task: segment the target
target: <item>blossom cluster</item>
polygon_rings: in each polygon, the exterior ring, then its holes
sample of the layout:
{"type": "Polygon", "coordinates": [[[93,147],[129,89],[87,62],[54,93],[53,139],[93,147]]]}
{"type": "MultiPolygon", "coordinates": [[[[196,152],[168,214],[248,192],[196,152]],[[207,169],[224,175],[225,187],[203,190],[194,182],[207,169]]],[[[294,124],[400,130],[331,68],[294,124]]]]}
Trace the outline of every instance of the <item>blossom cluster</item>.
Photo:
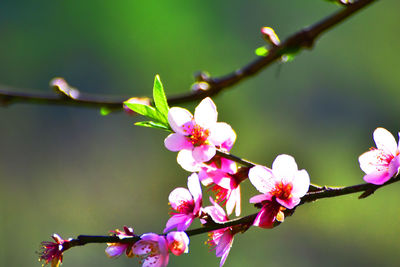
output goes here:
{"type": "MultiPolygon", "coordinates": [[[[276,221],[282,222],[284,218],[284,210],[293,208],[300,203],[300,198],[306,194],[310,185],[310,181],[307,171],[299,170],[293,157],[288,155],[279,155],[272,165],[272,169],[258,165],[251,168],[246,167],[238,168],[235,162],[218,154],[216,151],[229,152],[236,141],[236,134],[228,123],[217,122],[218,113],[214,102],[209,98],[204,98],[196,108],[194,116],[186,109],[175,107],[171,108],[168,113],[168,121],[173,131],[164,141],[167,149],[178,152],[177,161],[182,168],[193,173],[188,177],[188,188],[176,188],[169,194],[169,201],[173,213],[165,226],[164,234],[175,228],[179,231],[185,231],[191,224],[195,218],[199,218],[203,225],[210,223],[222,224],[229,221],[229,217],[235,210],[235,215],[239,216],[241,212],[241,201],[240,184],[248,178],[255,188],[263,194],[251,197],[250,202],[262,207],[252,225],[270,229],[276,221]],[[210,198],[211,206],[202,207],[203,200],[200,183],[207,187],[209,192],[215,196],[210,198]]],[[[215,252],[217,257],[221,257],[220,266],[224,264],[232,245],[235,234],[246,230],[250,225],[240,225],[233,227],[227,227],[209,232],[210,239],[206,242],[215,252]]]]}
{"type": "MultiPolygon", "coordinates": [[[[282,154],[277,156],[270,167],[255,164],[250,167],[238,167],[235,161],[225,155],[232,149],[237,135],[229,124],[217,121],[218,113],[214,103],[208,96],[197,106],[193,116],[188,110],[178,107],[168,109],[168,122],[172,133],[167,136],[164,142],[166,148],[171,151],[178,152],[177,161],[182,168],[191,173],[187,180],[187,187],[178,187],[171,191],[168,198],[172,214],[166,223],[163,234],[147,233],[136,237],[132,228],[124,227],[124,231],[118,230],[112,231],[112,235],[118,237],[118,243],[108,243],[105,252],[110,257],[117,257],[125,253],[129,257],[137,257],[144,267],[152,266],[163,267],[169,263],[169,252],[177,256],[188,252],[189,238],[185,232],[197,218],[203,226],[220,225],[209,232],[209,238],[206,242],[220,259],[220,266],[224,265],[233,243],[235,234],[246,231],[251,225],[263,228],[271,228],[284,221],[286,212],[293,209],[301,203],[301,198],[308,193],[310,185],[310,178],[307,170],[299,169],[293,156],[282,154]],[[230,222],[229,216],[234,212],[237,217],[241,212],[241,184],[248,178],[253,187],[261,193],[250,198],[249,202],[260,209],[253,221],[249,223],[224,225],[230,222]],[[210,205],[204,206],[202,185],[208,189],[210,205]]],[[[383,128],[377,128],[373,135],[376,146],[359,157],[360,168],[365,172],[364,180],[369,183],[381,185],[398,175],[400,167],[400,146],[390,132],[383,128]]],[[[51,263],[52,267],[56,267],[62,262],[64,247],[70,240],[63,240],[57,235],[53,235],[54,242],[43,242],[40,259],[46,264],[51,263]]]]}

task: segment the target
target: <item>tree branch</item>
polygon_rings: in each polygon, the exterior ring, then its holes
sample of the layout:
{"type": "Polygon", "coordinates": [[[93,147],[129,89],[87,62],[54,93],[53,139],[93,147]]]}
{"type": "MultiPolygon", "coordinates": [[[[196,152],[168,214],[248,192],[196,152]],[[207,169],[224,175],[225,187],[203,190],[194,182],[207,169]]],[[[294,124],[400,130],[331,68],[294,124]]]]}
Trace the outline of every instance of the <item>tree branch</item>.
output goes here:
{"type": "MultiPolygon", "coordinates": [[[[358,11],[372,3],[379,0],[360,0],[352,4],[348,4],[339,11],[315,24],[309,27],[305,28],[289,37],[277,46],[272,47],[266,57],[258,57],[247,65],[231,73],[224,76],[215,78],[209,77],[203,73],[198,74],[196,78],[197,82],[204,82],[208,84],[208,90],[199,90],[184,94],[173,96],[167,99],[170,105],[174,105],[202,99],[208,96],[216,95],[224,89],[228,88],[257,73],[270,65],[274,62],[280,60],[284,54],[306,48],[311,48],[320,35],[345,20],[358,11]]],[[[105,107],[113,111],[122,110],[124,101],[129,98],[117,99],[111,99],[108,97],[80,93],[75,97],[63,94],[49,94],[39,93],[13,92],[10,87],[4,86],[0,88],[0,104],[7,105],[14,103],[48,104],[57,105],[68,105],[99,108],[105,107]]]]}
{"type": "MultiPolygon", "coordinates": [[[[365,183],[346,187],[329,187],[325,186],[319,191],[309,191],[301,200],[300,205],[312,202],[323,198],[336,197],[355,193],[364,192],[375,191],[380,188],[396,182],[400,181],[400,176],[398,176],[381,185],[377,185],[365,183]]],[[[92,243],[134,243],[141,239],[137,236],[125,238],[120,238],[116,235],[108,236],[79,235],[76,239],[72,239],[64,245],[63,251],[76,246],[80,246],[92,243]]],[[[186,231],[187,236],[193,236],[228,227],[244,225],[251,226],[258,213],[255,213],[244,217],[235,219],[222,223],[215,223],[199,228],[186,231]]],[[[287,210],[290,215],[295,212],[292,210],[287,210]]]]}

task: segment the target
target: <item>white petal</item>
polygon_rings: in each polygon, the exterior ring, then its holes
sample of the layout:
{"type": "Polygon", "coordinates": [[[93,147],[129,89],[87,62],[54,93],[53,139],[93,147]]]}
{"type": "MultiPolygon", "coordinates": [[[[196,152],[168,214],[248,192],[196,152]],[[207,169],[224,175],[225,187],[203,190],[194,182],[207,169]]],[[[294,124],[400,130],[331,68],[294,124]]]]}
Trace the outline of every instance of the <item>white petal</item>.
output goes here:
{"type": "Polygon", "coordinates": [[[387,156],[383,150],[379,149],[376,149],[366,152],[359,156],[359,160],[360,168],[367,174],[374,172],[380,171],[384,171],[388,169],[389,164],[388,162],[384,160],[387,156]]]}
{"type": "Polygon", "coordinates": [[[381,149],[390,154],[395,155],[397,150],[397,144],[395,139],[391,133],[387,130],[383,128],[378,128],[374,131],[373,136],[374,140],[378,149],[381,149]]]}
{"type": "Polygon", "coordinates": [[[180,151],[177,156],[177,161],[180,166],[187,171],[192,172],[197,172],[201,170],[201,163],[195,162],[197,161],[193,158],[192,151],[193,150],[188,150],[184,149],[180,151]]]}
{"type": "Polygon", "coordinates": [[[288,183],[292,182],[293,179],[298,170],[297,164],[292,156],[283,154],[278,156],[277,157],[274,161],[272,165],[272,170],[274,174],[278,180],[283,182],[284,183],[288,183]]]}
{"type": "Polygon", "coordinates": [[[292,194],[295,198],[296,197],[300,198],[305,195],[308,191],[310,183],[310,179],[308,174],[306,170],[301,170],[296,173],[295,177],[292,182],[293,185],[292,194]]]}
{"type": "Polygon", "coordinates": [[[174,152],[179,151],[183,149],[189,149],[193,148],[193,144],[183,135],[179,133],[172,133],[165,138],[164,143],[165,147],[169,150],[174,152]]]}
{"type": "Polygon", "coordinates": [[[202,192],[200,182],[197,174],[195,173],[194,173],[188,177],[188,187],[189,191],[193,197],[195,204],[194,213],[197,213],[200,209],[202,201],[202,192]]]}
{"type": "Polygon", "coordinates": [[[211,128],[210,129],[210,133],[209,140],[215,145],[220,145],[225,142],[229,140],[229,145],[231,148],[236,139],[236,135],[232,128],[229,124],[220,122],[221,123],[217,123],[211,128]]]}
{"type": "Polygon", "coordinates": [[[258,165],[256,165],[256,166],[250,169],[249,172],[248,176],[250,180],[254,187],[255,186],[257,190],[264,194],[271,191],[275,186],[275,182],[272,170],[266,167],[258,165]]]}
{"type": "Polygon", "coordinates": [[[206,162],[213,158],[216,153],[216,150],[215,146],[211,145],[203,145],[201,146],[195,147],[193,150],[193,158],[198,162],[206,162]]]}
{"type": "Polygon", "coordinates": [[[211,99],[212,98],[206,97],[208,98],[203,99],[197,107],[196,107],[194,115],[195,120],[196,124],[197,124],[206,129],[211,128],[217,121],[217,115],[218,115],[216,107],[214,103],[211,99]]]}
{"type": "Polygon", "coordinates": [[[171,127],[174,132],[179,133],[183,135],[187,135],[191,133],[188,133],[186,127],[193,124],[192,121],[193,117],[191,113],[187,110],[179,107],[171,107],[168,113],[168,121],[171,127]]]}
{"type": "Polygon", "coordinates": [[[185,188],[180,187],[175,189],[170,193],[169,197],[169,201],[171,205],[172,208],[176,210],[177,207],[184,203],[189,201],[193,201],[193,198],[190,192],[185,188]]]}

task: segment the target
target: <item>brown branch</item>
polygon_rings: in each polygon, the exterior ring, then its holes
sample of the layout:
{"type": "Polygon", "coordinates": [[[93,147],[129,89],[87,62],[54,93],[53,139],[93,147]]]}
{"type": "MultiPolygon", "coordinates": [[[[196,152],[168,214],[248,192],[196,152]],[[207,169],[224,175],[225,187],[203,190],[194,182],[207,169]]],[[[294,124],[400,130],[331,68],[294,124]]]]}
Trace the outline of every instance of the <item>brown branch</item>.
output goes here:
{"type": "MultiPolygon", "coordinates": [[[[282,55],[305,48],[311,48],[320,35],[338,24],[368,5],[379,0],[360,0],[355,3],[344,6],[341,10],[313,25],[309,27],[305,28],[289,37],[279,45],[272,47],[266,57],[258,57],[247,65],[225,76],[213,78],[201,73],[197,75],[196,80],[200,82],[204,82],[208,84],[208,90],[198,90],[193,92],[170,97],[167,102],[171,105],[174,105],[186,102],[203,99],[208,96],[216,95],[224,89],[230,87],[259,72],[273,63],[280,60],[282,55]]],[[[64,94],[50,94],[38,93],[16,92],[10,91],[10,88],[4,87],[0,89],[0,104],[7,105],[14,103],[29,103],[40,104],[69,105],[87,107],[96,107],[98,108],[105,107],[113,111],[122,110],[122,103],[128,98],[118,99],[110,99],[107,97],[79,93],[79,96],[73,98],[64,94]]]]}
{"type": "MultiPolygon", "coordinates": [[[[361,192],[374,192],[380,188],[396,182],[400,181],[400,176],[393,178],[383,185],[377,185],[365,183],[346,187],[329,187],[325,186],[319,191],[309,191],[301,200],[300,205],[312,202],[320,199],[332,197],[336,197],[361,192]]],[[[64,245],[63,251],[76,246],[80,246],[92,243],[134,243],[141,239],[137,236],[120,239],[117,235],[107,236],[100,236],[80,235],[75,239],[71,239],[68,243],[64,245]]],[[[215,223],[199,228],[186,231],[187,236],[193,236],[228,227],[248,225],[247,226],[251,226],[258,213],[255,213],[244,217],[235,219],[222,223],[215,223]]],[[[287,210],[291,216],[294,212],[293,210],[287,210]]]]}

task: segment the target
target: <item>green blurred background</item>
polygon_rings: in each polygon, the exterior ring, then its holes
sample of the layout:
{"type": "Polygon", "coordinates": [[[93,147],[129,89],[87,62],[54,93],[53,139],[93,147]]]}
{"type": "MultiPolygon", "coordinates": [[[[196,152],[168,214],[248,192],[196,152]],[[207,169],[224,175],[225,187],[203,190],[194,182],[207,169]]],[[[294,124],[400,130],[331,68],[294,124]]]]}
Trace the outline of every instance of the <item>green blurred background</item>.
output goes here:
{"type": "MultiPolygon", "coordinates": [[[[215,77],[231,72],[255,58],[254,49],[264,44],[259,32],[262,26],[274,27],[281,39],[337,10],[338,6],[322,1],[162,1],[76,1],[19,1],[3,0],[0,5],[0,83],[29,91],[51,92],[47,82],[59,75],[83,92],[126,97],[150,94],[155,73],[160,74],[168,95],[187,92],[193,80],[193,72],[206,69],[215,77]]],[[[102,234],[124,225],[133,226],[138,234],[146,232],[161,232],[168,218],[167,196],[176,186],[185,186],[188,174],[176,164],[176,153],[167,151],[163,146],[164,132],[132,126],[139,118],[120,113],[102,117],[97,109],[18,104],[0,109],[0,266],[39,266],[36,253],[42,240],[48,240],[55,231],[65,238],[86,234],[102,234]]],[[[323,36],[312,51],[302,52],[293,62],[281,66],[275,65],[214,98],[219,110],[219,120],[229,122],[239,135],[232,153],[269,166],[278,153],[294,155],[300,168],[307,169],[314,183],[326,185],[350,185],[363,182],[357,159],[359,155],[374,145],[371,132],[380,125],[395,133],[399,130],[400,81],[398,48],[400,44],[398,1],[388,0],[373,5],[323,36]]],[[[294,216],[274,230],[251,229],[244,235],[237,235],[225,266],[398,266],[400,244],[399,185],[393,184],[364,200],[357,200],[357,195],[322,200],[299,208],[294,216]]],[[[108,259],[104,253],[105,244],[72,249],[66,253],[63,266],[139,266],[136,260],[124,258],[108,259]]],[[[219,266],[219,259],[203,244],[207,235],[191,237],[190,254],[170,258],[170,266],[219,266]]],[[[243,216],[255,212],[247,199],[257,192],[247,181],[243,186],[243,216]]],[[[198,103],[188,103],[185,107],[192,109],[198,103]]]]}

